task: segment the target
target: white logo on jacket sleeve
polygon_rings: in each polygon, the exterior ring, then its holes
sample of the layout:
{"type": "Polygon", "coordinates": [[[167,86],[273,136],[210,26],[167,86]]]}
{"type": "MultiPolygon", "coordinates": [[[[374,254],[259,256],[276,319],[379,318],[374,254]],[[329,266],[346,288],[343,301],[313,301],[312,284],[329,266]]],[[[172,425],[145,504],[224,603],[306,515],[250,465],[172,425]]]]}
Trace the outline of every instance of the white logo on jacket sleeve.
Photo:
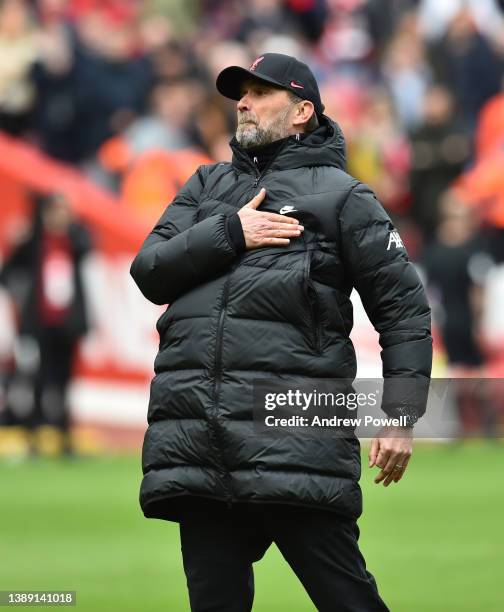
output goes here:
{"type": "Polygon", "coordinates": [[[279,211],[280,212],[278,213],[283,215],[292,212],[297,212],[297,209],[293,208],[295,207],[291,205],[285,205],[287,206],[283,206],[279,211]]]}
{"type": "Polygon", "coordinates": [[[388,242],[387,251],[391,249],[392,244],[397,248],[404,248],[404,244],[403,244],[402,240],[397,231],[391,231],[389,235],[389,240],[388,242]]]}

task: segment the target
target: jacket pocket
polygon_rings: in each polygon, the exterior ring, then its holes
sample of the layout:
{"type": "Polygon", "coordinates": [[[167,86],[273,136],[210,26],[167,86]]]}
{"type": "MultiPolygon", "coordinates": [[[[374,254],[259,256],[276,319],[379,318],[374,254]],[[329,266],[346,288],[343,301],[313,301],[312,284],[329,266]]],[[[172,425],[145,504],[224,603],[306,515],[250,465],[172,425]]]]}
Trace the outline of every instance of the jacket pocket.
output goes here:
{"type": "Polygon", "coordinates": [[[311,255],[310,251],[306,251],[305,256],[303,279],[303,290],[307,305],[309,316],[309,337],[314,350],[318,353],[322,353],[322,333],[321,314],[320,301],[314,284],[310,276],[311,270],[311,255]]]}

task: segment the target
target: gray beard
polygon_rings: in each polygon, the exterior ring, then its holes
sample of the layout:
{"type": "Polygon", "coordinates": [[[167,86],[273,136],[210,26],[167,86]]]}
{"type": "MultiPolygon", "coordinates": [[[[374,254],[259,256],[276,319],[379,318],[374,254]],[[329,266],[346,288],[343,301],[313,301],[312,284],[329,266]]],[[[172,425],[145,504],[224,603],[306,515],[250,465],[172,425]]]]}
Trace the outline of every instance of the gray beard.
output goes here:
{"type": "Polygon", "coordinates": [[[274,134],[275,130],[271,129],[263,129],[256,125],[251,128],[248,123],[245,130],[245,125],[238,125],[236,133],[236,139],[243,148],[251,148],[267,144],[282,137],[274,134]]]}
{"type": "Polygon", "coordinates": [[[256,124],[251,127],[251,123],[239,123],[235,135],[238,142],[244,149],[265,145],[285,137],[289,135],[288,125],[286,120],[290,110],[290,105],[285,110],[280,113],[278,117],[267,126],[263,128],[256,124]]]}

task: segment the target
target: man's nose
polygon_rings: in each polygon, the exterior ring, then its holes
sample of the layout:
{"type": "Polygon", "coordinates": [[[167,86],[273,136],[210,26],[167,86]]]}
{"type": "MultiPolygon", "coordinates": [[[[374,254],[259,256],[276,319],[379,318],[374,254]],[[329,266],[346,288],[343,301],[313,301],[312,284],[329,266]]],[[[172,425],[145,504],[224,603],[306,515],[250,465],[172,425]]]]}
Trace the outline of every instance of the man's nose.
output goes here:
{"type": "Polygon", "coordinates": [[[237,103],[237,110],[241,111],[241,112],[250,110],[250,105],[249,100],[247,94],[244,94],[237,103]]]}

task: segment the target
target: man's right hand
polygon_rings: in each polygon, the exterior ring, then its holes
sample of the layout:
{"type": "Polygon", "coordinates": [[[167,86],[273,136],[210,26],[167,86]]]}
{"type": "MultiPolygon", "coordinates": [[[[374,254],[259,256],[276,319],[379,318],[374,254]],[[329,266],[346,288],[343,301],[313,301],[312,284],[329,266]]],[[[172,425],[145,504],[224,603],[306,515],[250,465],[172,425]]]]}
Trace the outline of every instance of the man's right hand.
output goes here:
{"type": "Polygon", "coordinates": [[[256,210],[264,199],[267,192],[263,187],[259,193],[240,209],[238,213],[241,223],[247,249],[253,249],[268,246],[284,246],[290,244],[290,238],[299,237],[304,229],[297,219],[283,215],[256,210]]]}

